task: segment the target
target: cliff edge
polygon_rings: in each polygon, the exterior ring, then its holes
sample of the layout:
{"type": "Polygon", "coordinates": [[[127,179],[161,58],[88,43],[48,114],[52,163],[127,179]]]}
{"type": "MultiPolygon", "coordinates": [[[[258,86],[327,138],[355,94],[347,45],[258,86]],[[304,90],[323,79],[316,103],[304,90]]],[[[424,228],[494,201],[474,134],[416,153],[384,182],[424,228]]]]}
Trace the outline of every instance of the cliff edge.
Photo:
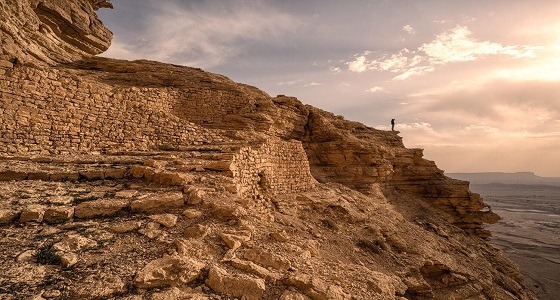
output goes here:
{"type": "Polygon", "coordinates": [[[435,163],[422,158],[422,149],[406,149],[397,132],[380,131],[301,103],[298,99],[281,95],[273,97],[258,89],[203,70],[148,61],[127,61],[94,57],[108,48],[113,34],[96,18],[96,9],[113,7],[110,2],[97,0],[24,1],[0,0],[0,119],[0,235],[0,297],[8,299],[108,299],[350,299],[535,299],[513,262],[484,240],[491,235],[482,225],[499,221],[479,195],[469,191],[468,182],[447,178],[435,163]]]}

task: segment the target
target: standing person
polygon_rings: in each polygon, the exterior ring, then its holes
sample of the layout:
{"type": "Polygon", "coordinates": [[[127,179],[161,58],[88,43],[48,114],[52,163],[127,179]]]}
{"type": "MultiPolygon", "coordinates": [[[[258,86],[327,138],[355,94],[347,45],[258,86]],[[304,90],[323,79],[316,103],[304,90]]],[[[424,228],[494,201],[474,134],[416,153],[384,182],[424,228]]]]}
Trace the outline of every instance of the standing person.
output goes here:
{"type": "Polygon", "coordinates": [[[394,131],[395,121],[395,119],[391,119],[391,127],[392,129],[390,130],[394,131]]]}

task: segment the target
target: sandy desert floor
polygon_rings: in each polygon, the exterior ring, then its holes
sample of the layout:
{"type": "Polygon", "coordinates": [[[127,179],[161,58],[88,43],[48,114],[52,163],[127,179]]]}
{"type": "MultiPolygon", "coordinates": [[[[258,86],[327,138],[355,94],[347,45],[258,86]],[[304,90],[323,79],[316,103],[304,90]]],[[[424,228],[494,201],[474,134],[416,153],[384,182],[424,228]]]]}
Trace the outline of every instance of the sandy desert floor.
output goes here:
{"type": "Polygon", "coordinates": [[[487,227],[494,233],[491,243],[505,251],[507,256],[518,264],[529,286],[533,286],[540,299],[560,299],[560,188],[549,186],[487,184],[485,185],[472,185],[471,190],[481,194],[487,203],[492,206],[492,210],[500,215],[503,219],[498,223],[487,227]]]}

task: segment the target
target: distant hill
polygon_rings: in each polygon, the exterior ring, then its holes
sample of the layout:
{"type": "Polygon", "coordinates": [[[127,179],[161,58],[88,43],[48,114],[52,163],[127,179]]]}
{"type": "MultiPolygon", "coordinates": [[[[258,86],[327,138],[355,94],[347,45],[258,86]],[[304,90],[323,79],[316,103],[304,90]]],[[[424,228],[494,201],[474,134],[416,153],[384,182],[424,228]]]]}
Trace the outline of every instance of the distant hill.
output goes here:
{"type": "Polygon", "coordinates": [[[514,173],[494,172],[482,172],[480,173],[445,173],[449,177],[468,181],[472,184],[488,184],[492,183],[511,184],[536,185],[547,185],[560,186],[560,177],[542,177],[530,172],[518,172],[514,173]]]}

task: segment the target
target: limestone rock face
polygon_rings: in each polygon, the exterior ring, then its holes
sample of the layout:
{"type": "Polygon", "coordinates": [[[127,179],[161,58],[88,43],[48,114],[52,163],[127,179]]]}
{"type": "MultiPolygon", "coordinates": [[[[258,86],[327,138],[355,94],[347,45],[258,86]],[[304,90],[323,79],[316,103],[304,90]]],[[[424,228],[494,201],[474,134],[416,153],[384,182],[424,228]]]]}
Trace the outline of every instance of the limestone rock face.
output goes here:
{"type": "Polygon", "coordinates": [[[258,89],[199,69],[146,61],[126,61],[92,56],[108,48],[112,35],[97,18],[95,10],[113,6],[106,0],[0,0],[0,234],[0,299],[222,299],[234,297],[254,299],[536,299],[532,291],[525,286],[517,266],[483,239],[490,234],[481,226],[500,220],[468,186],[468,182],[447,178],[435,163],[422,158],[422,149],[406,149],[397,132],[379,131],[300,102],[297,98],[281,95],[273,97],[258,89]]]}
{"type": "Polygon", "coordinates": [[[12,63],[56,64],[74,61],[103,52],[110,46],[112,34],[101,22],[97,17],[94,11],[102,7],[107,8],[113,8],[109,1],[89,0],[80,0],[74,1],[64,0],[54,1],[32,0],[1,0],[0,5],[0,18],[4,21],[0,23],[0,37],[2,44],[0,55],[0,60],[12,63]]]}

